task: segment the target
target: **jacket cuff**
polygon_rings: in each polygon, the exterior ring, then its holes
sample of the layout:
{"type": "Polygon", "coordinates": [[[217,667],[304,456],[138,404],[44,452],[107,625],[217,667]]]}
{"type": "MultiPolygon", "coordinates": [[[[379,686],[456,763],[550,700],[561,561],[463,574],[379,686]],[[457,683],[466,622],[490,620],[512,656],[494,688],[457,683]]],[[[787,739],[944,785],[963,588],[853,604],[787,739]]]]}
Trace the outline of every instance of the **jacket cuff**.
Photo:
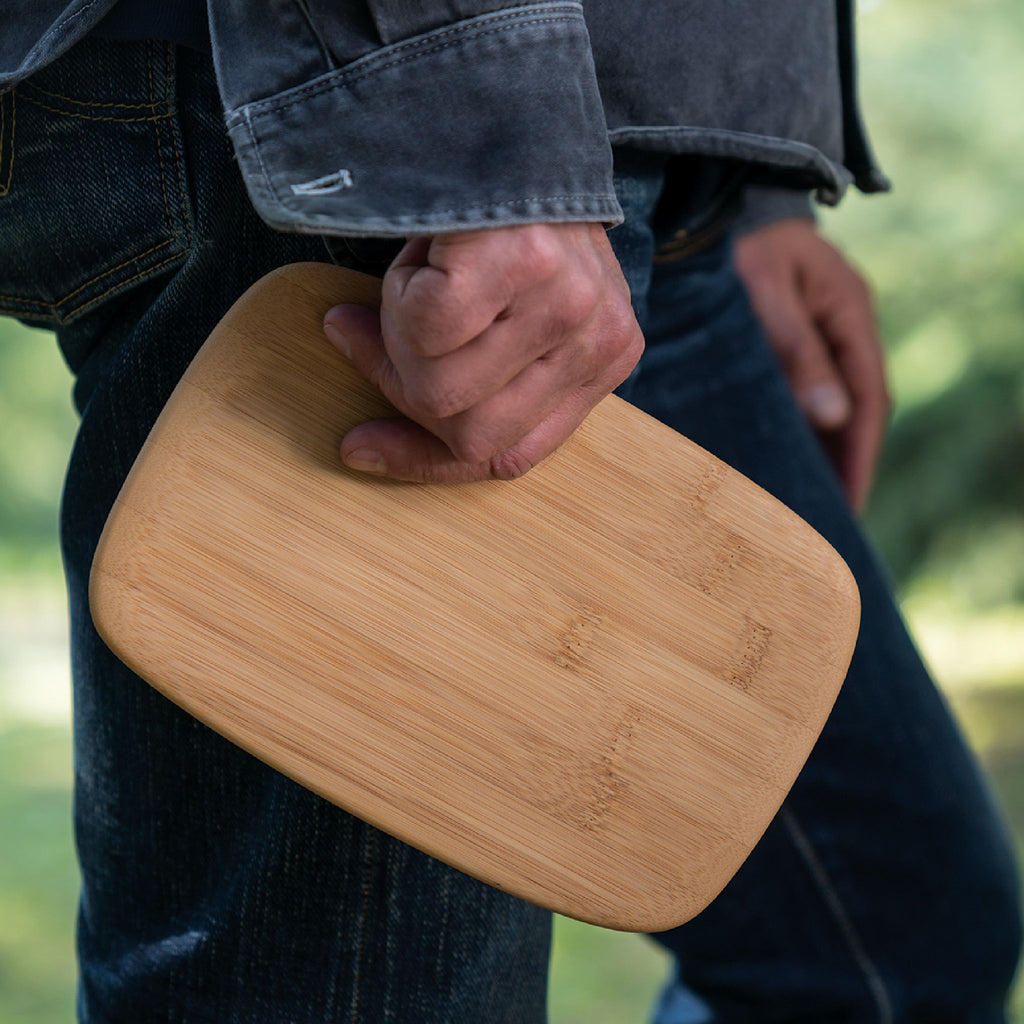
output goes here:
{"type": "Polygon", "coordinates": [[[400,236],[545,221],[591,221],[615,224],[623,219],[613,188],[611,151],[581,6],[577,3],[546,3],[514,8],[464,20],[384,48],[272,97],[227,110],[227,124],[249,192],[260,215],[274,228],[293,231],[364,236],[400,236]]]}
{"type": "Polygon", "coordinates": [[[767,185],[749,185],[744,189],[741,207],[733,226],[737,235],[748,233],[756,229],[781,220],[793,218],[816,219],[812,199],[813,193],[805,190],[767,185]]]}

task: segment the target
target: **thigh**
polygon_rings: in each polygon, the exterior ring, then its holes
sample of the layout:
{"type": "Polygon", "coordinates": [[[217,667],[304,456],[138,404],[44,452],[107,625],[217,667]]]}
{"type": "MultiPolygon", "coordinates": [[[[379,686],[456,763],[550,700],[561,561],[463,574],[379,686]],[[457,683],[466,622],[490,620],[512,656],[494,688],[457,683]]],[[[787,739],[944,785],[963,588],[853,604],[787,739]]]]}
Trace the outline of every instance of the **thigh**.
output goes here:
{"type": "Polygon", "coordinates": [[[455,872],[327,804],[229,744],[159,696],[109,654],[92,627],[88,607],[88,574],[97,539],[119,488],[153,421],[193,354],[226,309],[251,282],[283,262],[327,259],[321,239],[274,234],[258,221],[246,197],[225,136],[212,69],[199,55],[154,44],[88,42],[19,89],[11,187],[0,198],[3,242],[0,266],[7,311],[52,326],[74,371],[82,423],[68,470],[62,512],[62,539],[71,607],[74,689],[76,835],[83,875],[79,922],[80,1016],[83,1021],[294,1022],[543,1021],[550,920],[547,914],[455,872]]]}
{"type": "Polygon", "coordinates": [[[1019,937],[1016,869],[1005,831],[982,776],[905,630],[886,577],[849,509],[817,441],[797,409],[730,264],[727,244],[681,264],[658,265],[649,295],[648,351],[625,396],[759,482],[823,533],[846,559],[859,583],[862,601],[862,630],[846,682],[825,730],[775,823],[725,892],[695,921],[659,939],[680,956],[680,976],[716,1010],[716,1020],[799,1021],[996,1021],[1016,961],[1019,937]]]}

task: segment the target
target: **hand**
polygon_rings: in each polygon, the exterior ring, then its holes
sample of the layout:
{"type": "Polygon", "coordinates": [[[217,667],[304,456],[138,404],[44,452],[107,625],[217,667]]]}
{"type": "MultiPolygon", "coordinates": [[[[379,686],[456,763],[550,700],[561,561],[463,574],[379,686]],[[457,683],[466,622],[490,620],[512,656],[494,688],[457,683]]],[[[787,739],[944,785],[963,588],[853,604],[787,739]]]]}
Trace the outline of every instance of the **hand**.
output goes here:
{"type": "Polygon", "coordinates": [[[787,219],[757,230],[738,239],[735,256],[737,269],[751,296],[752,304],[777,354],[799,404],[821,438],[854,510],[863,510],[873,481],[890,410],[883,358],[869,289],[863,279],[819,233],[810,219],[787,219]]]}
{"type": "Polygon", "coordinates": [[[346,351],[357,368],[408,419],[367,422],[351,430],[341,442],[342,460],[351,468],[403,480],[450,483],[519,477],[560,446],[600,400],[625,379],[643,351],[643,339],[631,309],[628,289],[603,228],[594,224],[541,224],[448,234],[409,240],[385,275],[380,313],[356,306],[337,306],[324,317],[327,337],[346,351]]]}

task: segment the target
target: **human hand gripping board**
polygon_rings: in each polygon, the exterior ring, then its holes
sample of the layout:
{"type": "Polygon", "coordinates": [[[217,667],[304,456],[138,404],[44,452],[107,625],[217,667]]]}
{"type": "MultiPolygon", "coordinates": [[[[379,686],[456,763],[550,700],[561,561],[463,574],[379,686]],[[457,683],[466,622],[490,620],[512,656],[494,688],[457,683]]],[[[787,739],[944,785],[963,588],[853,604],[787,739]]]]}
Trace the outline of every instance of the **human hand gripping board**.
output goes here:
{"type": "Polygon", "coordinates": [[[370,823],[496,887],[570,917],[622,930],[655,931],[678,925],[703,910],[739,868],[776,812],[821,731],[848,667],[859,620],[859,600],[849,570],[831,547],[795,514],[704,450],[614,396],[604,400],[563,447],[521,479],[443,486],[400,483],[354,473],[339,461],[340,437],[361,421],[395,414],[322,334],[322,315],[335,303],[379,304],[379,281],[328,265],[296,263],[260,280],[229,311],[192,363],[153,429],[111,513],[92,569],[91,604],[97,627],[113,651],[136,673],[200,720],[303,785],[370,823]]]}

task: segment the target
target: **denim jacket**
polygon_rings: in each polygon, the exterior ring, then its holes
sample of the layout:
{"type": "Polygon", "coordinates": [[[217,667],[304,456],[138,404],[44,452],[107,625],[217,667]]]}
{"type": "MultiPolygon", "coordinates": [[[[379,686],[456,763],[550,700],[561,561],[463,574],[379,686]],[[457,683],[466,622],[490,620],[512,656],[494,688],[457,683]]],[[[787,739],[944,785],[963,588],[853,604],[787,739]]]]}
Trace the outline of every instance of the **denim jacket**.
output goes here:
{"type": "MultiPolygon", "coordinates": [[[[536,221],[587,220],[614,224],[622,217],[612,186],[612,148],[617,145],[743,160],[753,167],[759,203],[806,214],[808,189],[822,201],[835,204],[852,181],[865,192],[887,187],[870,153],[857,109],[853,49],[853,0],[547,0],[531,3],[518,0],[208,0],[210,36],[229,131],[250,195],[264,220],[283,230],[337,234],[395,236],[536,221]]],[[[0,90],[11,87],[94,29],[116,0],[0,0],[0,90]]]]}

